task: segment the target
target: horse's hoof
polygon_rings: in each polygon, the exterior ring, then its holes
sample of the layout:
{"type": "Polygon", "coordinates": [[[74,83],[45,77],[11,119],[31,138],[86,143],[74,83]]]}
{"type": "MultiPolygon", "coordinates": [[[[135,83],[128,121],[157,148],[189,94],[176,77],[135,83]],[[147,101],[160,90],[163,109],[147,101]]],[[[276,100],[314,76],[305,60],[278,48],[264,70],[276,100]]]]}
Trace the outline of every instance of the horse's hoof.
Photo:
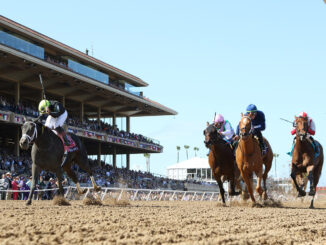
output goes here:
{"type": "Polygon", "coordinates": [[[266,191],[264,191],[262,196],[263,198],[263,200],[267,200],[268,198],[266,191]]]}
{"type": "Polygon", "coordinates": [[[313,190],[309,190],[311,191],[307,194],[310,196],[314,196],[315,195],[315,191],[313,190]]]}
{"type": "Polygon", "coordinates": [[[27,206],[31,205],[31,201],[27,201],[26,203],[26,207],[27,206]]]}
{"type": "Polygon", "coordinates": [[[230,192],[229,195],[232,196],[237,196],[241,194],[241,192],[237,192],[233,191],[235,192],[230,192]]]}
{"type": "Polygon", "coordinates": [[[304,191],[299,191],[298,196],[298,197],[302,197],[306,196],[306,192],[304,191]]]}

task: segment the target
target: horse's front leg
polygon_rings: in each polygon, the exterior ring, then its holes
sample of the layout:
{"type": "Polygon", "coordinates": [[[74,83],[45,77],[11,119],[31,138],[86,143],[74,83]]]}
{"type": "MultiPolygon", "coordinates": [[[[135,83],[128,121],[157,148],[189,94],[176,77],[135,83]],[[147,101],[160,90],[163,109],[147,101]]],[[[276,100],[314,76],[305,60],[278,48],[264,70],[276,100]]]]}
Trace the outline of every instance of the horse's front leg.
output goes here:
{"type": "Polygon", "coordinates": [[[297,175],[298,170],[296,165],[293,163],[292,162],[291,174],[292,175],[290,175],[293,181],[298,192],[298,197],[302,197],[306,195],[306,192],[304,190],[300,189],[299,185],[298,185],[296,177],[297,175]]]}
{"type": "Polygon", "coordinates": [[[32,168],[32,183],[31,188],[26,205],[30,205],[32,203],[32,199],[35,189],[35,187],[39,177],[39,169],[33,161],[32,168]]]}
{"type": "Polygon", "coordinates": [[[262,169],[261,167],[256,171],[255,172],[257,176],[257,182],[256,189],[257,193],[261,196],[259,197],[262,197],[263,191],[261,187],[262,175],[262,169]]]}
{"type": "Polygon", "coordinates": [[[316,187],[314,181],[315,183],[314,178],[314,166],[312,165],[313,166],[308,166],[307,169],[308,175],[308,179],[310,183],[310,187],[309,196],[314,196],[316,192],[316,187]]]}

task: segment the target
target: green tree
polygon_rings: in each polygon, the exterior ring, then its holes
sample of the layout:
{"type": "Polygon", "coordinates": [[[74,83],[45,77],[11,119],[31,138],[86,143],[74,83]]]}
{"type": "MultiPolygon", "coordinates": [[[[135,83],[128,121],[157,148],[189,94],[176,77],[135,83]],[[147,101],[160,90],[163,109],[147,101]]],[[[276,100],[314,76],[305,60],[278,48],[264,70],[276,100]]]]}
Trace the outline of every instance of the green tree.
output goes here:
{"type": "Polygon", "coordinates": [[[199,148],[198,147],[194,147],[195,155],[196,158],[197,156],[197,151],[199,151],[199,148]]]}
{"type": "Polygon", "coordinates": [[[179,162],[179,154],[181,147],[180,146],[176,146],[177,152],[177,162],[179,162]]]}
{"type": "Polygon", "coordinates": [[[188,145],[184,145],[185,151],[186,149],[186,155],[188,161],[188,149],[191,147],[188,145]]]}

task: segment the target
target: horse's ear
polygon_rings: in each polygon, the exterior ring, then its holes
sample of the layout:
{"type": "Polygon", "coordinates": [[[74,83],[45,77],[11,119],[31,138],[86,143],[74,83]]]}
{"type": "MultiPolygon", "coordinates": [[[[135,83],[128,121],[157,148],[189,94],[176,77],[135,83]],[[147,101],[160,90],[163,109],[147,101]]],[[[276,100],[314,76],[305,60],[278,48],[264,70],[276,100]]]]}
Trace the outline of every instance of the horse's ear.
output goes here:
{"type": "Polygon", "coordinates": [[[208,127],[210,125],[209,122],[206,122],[206,126],[208,127]]]}
{"type": "Polygon", "coordinates": [[[241,119],[243,117],[243,113],[241,111],[241,119]]]}
{"type": "Polygon", "coordinates": [[[23,118],[23,122],[24,124],[27,120],[25,116],[23,118]]]}

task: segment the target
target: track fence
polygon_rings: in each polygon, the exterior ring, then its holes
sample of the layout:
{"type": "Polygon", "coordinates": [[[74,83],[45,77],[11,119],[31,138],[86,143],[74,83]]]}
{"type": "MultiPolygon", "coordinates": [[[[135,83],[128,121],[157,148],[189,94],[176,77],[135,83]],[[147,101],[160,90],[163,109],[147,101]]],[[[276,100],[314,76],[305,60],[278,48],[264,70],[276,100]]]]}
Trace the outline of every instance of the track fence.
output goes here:
{"type": "MultiPolygon", "coordinates": [[[[92,195],[103,200],[113,199],[118,201],[122,200],[137,201],[217,201],[219,198],[219,193],[217,192],[189,191],[171,190],[138,189],[106,187],[102,188],[101,191],[95,193],[92,187],[82,188],[87,190],[85,194],[79,195],[75,186],[71,186],[67,187],[64,187],[64,196],[69,200],[84,200],[87,196],[92,195]]],[[[42,198],[46,192],[50,192],[54,194],[58,191],[58,188],[53,189],[47,189],[35,190],[33,200],[42,200],[42,198]]],[[[11,199],[11,193],[25,193],[30,191],[28,190],[0,190],[0,195],[6,198],[2,198],[3,200],[7,200],[11,199]]]]}

